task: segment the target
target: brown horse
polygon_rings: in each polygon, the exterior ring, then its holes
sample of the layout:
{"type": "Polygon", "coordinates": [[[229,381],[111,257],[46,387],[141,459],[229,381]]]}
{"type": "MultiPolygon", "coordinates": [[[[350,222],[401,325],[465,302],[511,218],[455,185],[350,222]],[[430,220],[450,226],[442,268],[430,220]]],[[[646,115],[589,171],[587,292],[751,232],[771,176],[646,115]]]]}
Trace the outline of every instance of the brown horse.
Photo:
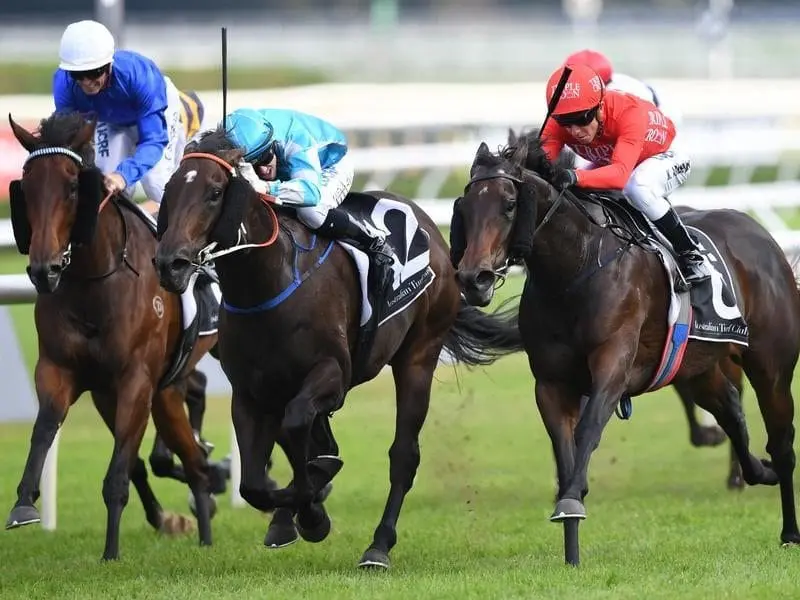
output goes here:
{"type": "Polygon", "coordinates": [[[116,197],[104,198],[102,173],[94,166],[93,136],[96,123],[85,121],[78,113],[56,114],[42,121],[38,133],[31,133],[9,118],[15,137],[30,154],[24,166],[22,179],[11,185],[12,221],[19,251],[29,255],[28,273],[36,288],[35,321],[40,348],[34,379],[40,407],[33,429],[29,453],[7,529],[40,521],[35,506],[44,459],[68,410],[84,391],[90,391],[96,408],[116,440],[102,491],[108,513],[104,559],[118,559],[120,517],[127,503],[131,479],[143,503],[148,522],[158,530],[165,526],[165,514],[148,485],[146,467],[137,454],[151,413],[160,434],[181,460],[196,502],[200,543],[210,545],[209,477],[219,477],[208,465],[204,453],[195,441],[184,408],[187,378],[197,361],[216,343],[216,336],[201,337],[183,370],[165,387],[160,386],[182,333],[180,298],[161,289],[151,264],[156,244],[153,234],[131,206],[116,197]]]}
{"type": "Polygon", "coordinates": [[[361,567],[389,567],[389,552],[396,542],[396,525],[404,498],[411,488],[420,460],[418,437],[428,410],[433,374],[443,347],[456,359],[467,364],[487,364],[502,355],[522,349],[515,317],[488,316],[463,303],[444,239],[430,218],[408,201],[381,191],[373,195],[409,205],[430,240],[430,265],[436,277],[413,304],[378,327],[367,359],[359,361],[360,287],[352,260],[340,246],[316,237],[294,218],[292,211],[274,207],[260,197],[231,165],[237,165],[244,152],[228,140],[223,129],[217,129],[186,149],[182,164],[167,185],[160,215],[159,231],[162,235],[155,258],[163,286],[176,292],[183,289],[194,264],[207,260],[206,250],[213,242],[230,253],[215,259],[224,299],[219,326],[220,361],[233,387],[233,419],[241,455],[242,473],[241,494],[254,508],[264,511],[280,506],[296,510],[298,531],[307,541],[320,542],[330,533],[330,519],[314,496],[342,465],[327,417],[341,406],[349,389],[376,376],[386,364],[391,365],[397,392],[396,434],[390,450],[390,492],[372,543],[359,562],[361,567]],[[271,492],[265,485],[264,465],[279,431],[284,433],[294,478],[289,487],[271,492]]]}
{"type": "MultiPolygon", "coordinates": [[[[519,323],[535,384],[536,401],[553,446],[559,479],[559,498],[552,520],[565,522],[567,561],[577,565],[577,522],[586,516],[583,500],[588,491],[588,463],[606,425],[621,398],[642,393],[655,373],[667,333],[668,280],[655,255],[611,232],[601,205],[582,201],[570,191],[560,194],[548,182],[556,168],[546,160],[537,136],[530,135],[495,155],[483,143],[477,152],[465,194],[458,208],[466,244],[458,275],[468,302],[482,306],[491,298],[498,272],[510,257],[522,256],[528,273],[520,305],[519,323]]],[[[734,272],[743,315],[749,326],[749,347],[690,340],[675,382],[700,406],[710,411],[733,443],[747,484],[779,485],[783,517],[782,543],[800,543],[793,489],[794,454],[793,400],[790,387],[800,348],[800,298],[791,266],[771,235],[751,217],[734,210],[684,211],[683,218],[710,236],[734,272]],[[736,386],[731,381],[730,363],[741,366],[755,391],[766,427],[771,462],[753,457],[736,386]]]]}

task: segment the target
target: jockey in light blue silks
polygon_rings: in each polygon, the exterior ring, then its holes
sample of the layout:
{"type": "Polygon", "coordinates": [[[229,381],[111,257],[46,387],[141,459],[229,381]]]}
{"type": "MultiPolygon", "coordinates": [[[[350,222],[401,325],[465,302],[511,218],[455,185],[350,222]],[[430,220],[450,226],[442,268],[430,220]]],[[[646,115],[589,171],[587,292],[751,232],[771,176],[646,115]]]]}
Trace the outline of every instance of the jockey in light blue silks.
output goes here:
{"type": "Polygon", "coordinates": [[[241,175],[260,193],[276,197],[282,204],[294,207],[299,220],[315,233],[334,239],[344,239],[371,255],[379,270],[378,282],[386,281],[387,268],[393,261],[391,253],[386,249],[384,236],[379,232],[369,232],[338,207],[349,192],[354,179],[354,166],[347,153],[348,147],[346,137],[338,128],[317,117],[294,110],[240,108],[226,116],[227,138],[245,152],[242,163],[238,165],[241,175]]]}

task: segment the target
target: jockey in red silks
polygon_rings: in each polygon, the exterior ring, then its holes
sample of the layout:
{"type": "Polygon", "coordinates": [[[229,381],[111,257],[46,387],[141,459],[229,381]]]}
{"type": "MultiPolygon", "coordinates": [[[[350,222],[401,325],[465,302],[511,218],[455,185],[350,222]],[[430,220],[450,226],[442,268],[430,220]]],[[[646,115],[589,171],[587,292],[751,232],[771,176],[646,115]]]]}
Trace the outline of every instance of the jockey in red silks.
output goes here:
{"type": "MultiPolygon", "coordinates": [[[[600,75],[584,64],[568,64],[572,71],[551,116],[542,133],[544,151],[552,162],[565,145],[592,164],[592,169],[561,169],[556,171],[553,184],[561,190],[574,187],[623,191],[631,204],[649,218],[672,245],[678,257],[679,267],[688,284],[707,280],[710,275],[702,254],[667,199],[669,194],[686,181],[691,169],[690,158],[672,146],[676,131],[673,122],[652,103],[632,95],[616,91],[607,91],[600,75]]],[[[564,70],[562,65],[551,76],[546,87],[546,99],[549,105],[564,70]]]]}

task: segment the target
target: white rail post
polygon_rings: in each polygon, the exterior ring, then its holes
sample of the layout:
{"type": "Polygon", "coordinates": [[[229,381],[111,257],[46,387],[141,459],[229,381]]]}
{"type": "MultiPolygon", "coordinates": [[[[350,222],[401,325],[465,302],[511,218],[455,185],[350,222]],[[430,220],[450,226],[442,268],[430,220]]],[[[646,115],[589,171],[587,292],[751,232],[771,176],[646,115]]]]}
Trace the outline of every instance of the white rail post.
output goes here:
{"type": "Polygon", "coordinates": [[[52,444],[47,454],[44,464],[40,481],[41,507],[41,525],[44,530],[51,531],[56,530],[57,518],[57,474],[58,448],[61,432],[60,427],[55,436],[52,444]]]}

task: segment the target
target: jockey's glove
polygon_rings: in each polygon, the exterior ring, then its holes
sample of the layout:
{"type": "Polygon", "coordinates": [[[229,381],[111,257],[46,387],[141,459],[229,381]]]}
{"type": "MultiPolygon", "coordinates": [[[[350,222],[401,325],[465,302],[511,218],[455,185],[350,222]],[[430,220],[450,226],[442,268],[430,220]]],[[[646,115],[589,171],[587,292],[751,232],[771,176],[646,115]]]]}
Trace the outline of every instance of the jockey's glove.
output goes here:
{"type": "Polygon", "coordinates": [[[575,170],[571,169],[558,169],[555,173],[551,183],[555,188],[563,191],[577,184],[577,175],[575,170]]]}
{"type": "Polygon", "coordinates": [[[255,191],[261,194],[268,194],[269,187],[268,182],[261,179],[256,173],[253,165],[245,161],[241,161],[238,165],[238,169],[239,175],[252,185],[255,191]]]}

